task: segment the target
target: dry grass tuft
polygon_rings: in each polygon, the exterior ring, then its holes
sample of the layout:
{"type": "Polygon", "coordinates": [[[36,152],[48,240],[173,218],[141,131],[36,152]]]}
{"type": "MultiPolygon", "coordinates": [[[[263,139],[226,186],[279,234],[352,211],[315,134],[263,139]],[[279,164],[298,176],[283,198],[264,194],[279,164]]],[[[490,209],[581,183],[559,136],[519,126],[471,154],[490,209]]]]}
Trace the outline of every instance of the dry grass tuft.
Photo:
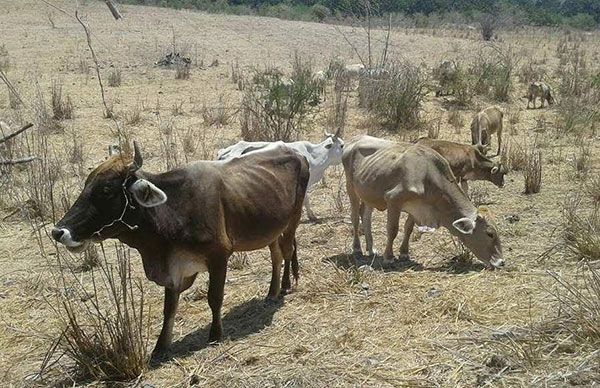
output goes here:
{"type": "Polygon", "coordinates": [[[581,196],[575,195],[567,198],[563,210],[563,238],[565,247],[578,259],[583,260],[597,261],[600,260],[600,209],[597,205],[590,211],[583,210],[584,206],[581,196]]]}
{"type": "Polygon", "coordinates": [[[146,370],[148,358],[146,334],[143,327],[148,327],[148,322],[144,322],[145,302],[141,282],[132,280],[129,250],[123,246],[116,246],[116,264],[109,263],[106,252],[102,249],[102,264],[97,272],[92,272],[92,286],[85,286],[74,272],[65,270],[63,266],[58,275],[59,283],[56,304],[51,305],[63,328],[58,347],[76,364],[76,378],[89,378],[102,381],[126,381],[135,379],[146,370]],[[66,286],[73,287],[69,293],[60,292],[66,286]]]}
{"type": "Polygon", "coordinates": [[[522,145],[515,141],[511,141],[504,143],[501,149],[501,154],[500,156],[502,164],[506,166],[509,170],[516,171],[524,171],[527,167],[527,151],[522,145]]]}
{"type": "Polygon", "coordinates": [[[121,86],[122,79],[122,75],[121,70],[115,67],[112,67],[108,75],[107,81],[109,87],[117,87],[121,86]]]}
{"type": "Polygon", "coordinates": [[[525,167],[523,171],[525,185],[524,194],[530,194],[539,193],[541,189],[542,177],[542,162],[541,151],[534,145],[530,151],[526,153],[526,163],[525,167]]]}
{"type": "Polygon", "coordinates": [[[60,81],[54,80],[52,84],[51,96],[51,100],[53,115],[54,120],[73,119],[73,105],[71,100],[69,96],[63,97],[62,88],[62,84],[60,81]]]}
{"type": "Polygon", "coordinates": [[[191,69],[189,65],[187,64],[177,64],[175,68],[175,79],[180,80],[186,80],[190,78],[191,74],[191,69]]]}

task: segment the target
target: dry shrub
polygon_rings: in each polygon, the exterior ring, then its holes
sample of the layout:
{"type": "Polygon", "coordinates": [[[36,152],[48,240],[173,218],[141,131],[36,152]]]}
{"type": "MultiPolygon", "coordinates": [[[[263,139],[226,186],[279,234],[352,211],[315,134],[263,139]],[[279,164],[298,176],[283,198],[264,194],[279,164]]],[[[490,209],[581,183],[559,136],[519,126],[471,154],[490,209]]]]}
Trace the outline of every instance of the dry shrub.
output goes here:
{"type": "Polygon", "coordinates": [[[494,32],[498,26],[499,22],[498,15],[491,13],[487,13],[480,15],[479,20],[480,30],[482,38],[486,41],[490,41],[494,36],[494,32]]]}
{"type": "Polygon", "coordinates": [[[577,152],[573,155],[572,164],[575,171],[575,176],[579,178],[583,179],[587,178],[588,174],[592,167],[592,156],[590,147],[585,143],[581,143],[579,147],[577,152]]]}
{"type": "Polygon", "coordinates": [[[592,201],[595,207],[600,207],[600,173],[596,173],[586,182],[585,186],[585,190],[587,194],[592,201]]]}
{"type": "Polygon", "coordinates": [[[183,101],[179,101],[174,103],[171,108],[171,112],[173,116],[180,116],[184,115],[185,112],[183,106],[184,102],[183,101]]]}
{"type": "Polygon", "coordinates": [[[109,87],[118,87],[120,86],[122,81],[122,77],[120,69],[113,67],[109,72],[107,81],[109,87]]]}
{"type": "Polygon", "coordinates": [[[476,62],[469,68],[468,72],[469,76],[474,78],[474,84],[473,89],[474,93],[487,96],[495,101],[504,102],[509,101],[512,84],[512,75],[516,64],[516,56],[511,47],[504,49],[499,47],[493,46],[494,49],[490,52],[482,52],[476,62]]]}
{"type": "Polygon", "coordinates": [[[76,364],[76,378],[89,378],[102,381],[126,381],[136,379],[146,370],[148,361],[147,346],[148,335],[144,330],[144,326],[149,327],[149,322],[144,322],[145,300],[141,281],[132,280],[129,249],[119,244],[116,248],[116,264],[111,264],[103,248],[101,252],[101,265],[98,271],[91,271],[91,284],[84,284],[75,271],[66,269],[62,265],[57,278],[56,302],[50,304],[63,327],[58,347],[76,364]],[[67,294],[61,290],[69,286],[72,291],[67,294]]]}
{"type": "Polygon", "coordinates": [[[545,80],[548,76],[544,67],[536,65],[536,63],[531,61],[526,63],[521,66],[519,70],[517,75],[520,83],[527,86],[532,82],[537,81],[541,81],[545,80]]]}
{"type": "Polygon", "coordinates": [[[280,72],[271,70],[260,71],[256,72],[253,85],[246,88],[241,106],[241,126],[242,138],[247,141],[295,141],[303,130],[307,120],[314,111],[319,99],[320,81],[315,78],[312,71],[312,62],[301,59],[297,54],[293,62],[293,70],[289,80],[285,79],[280,72]]]}
{"type": "Polygon", "coordinates": [[[73,118],[73,105],[71,100],[69,96],[63,97],[62,88],[62,84],[60,81],[54,80],[52,84],[51,97],[51,102],[53,114],[53,118],[56,120],[71,119],[73,118]]]}
{"type": "Polygon", "coordinates": [[[423,124],[421,117],[422,106],[427,90],[427,78],[422,69],[407,62],[393,64],[387,69],[389,74],[384,78],[375,78],[364,75],[360,77],[358,90],[359,96],[359,105],[369,110],[375,119],[382,125],[390,130],[398,132],[408,129],[415,129],[423,124]]]}
{"type": "Polygon", "coordinates": [[[577,259],[595,261],[600,260],[600,209],[596,204],[591,211],[584,210],[584,203],[581,195],[574,195],[567,197],[563,210],[563,238],[564,244],[568,251],[577,259]]]}
{"type": "Polygon", "coordinates": [[[233,270],[240,270],[248,268],[250,266],[249,257],[247,252],[234,252],[228,261],[228,267],[233,270]]]}
{"type": "Polygon", "coordinates": [[[340,134],[342,137],[346,126],[348,106],[348,91],[350,87],[350,78],[347,73],[348,72],[338,70],[333,73],[333,99],[326,113],[326,120],[328,128],[331,132],[340,134]]]}
{"type": "Polygon", "coordinates": [[[90,70],[90,66],[86,58],[82,57],[79,58],[78,67],[78,71],[79,73],[87,76],[88,75],[89,75],[90,70]]]}
{"type": "Polygon", "coordinates": [[[509,170],[516,171],[524,171],[527,167],[527,152],[524,146],[519,143],[514,141],[510,141],[503,144],[501,151],[501,160],[502,164],[506,166],[509,170]]]}
{"type": "Polygon", "coordinates": [[[186,80],[190,78],[191,73],[191,69],[189,65],[187,64],[177,64],[175,67],[175,79],[182,80],[186,80]]]}
{"type": "Polygon", "coordinates": [[[13,92],[9,90],[8,93],[8,95],[9,105],[11,109],[17,109],[21,106],[21,102],[17,95],[13,92]]]}
{"type": "Polygon", "coordinates": [[[522,111],[519,109],[515,110],[513,110],[508,113],[508,120],[510,127],[510,133],[511,135],[515,135],[518,133],[517,129],[517,125],[520,121],[521,119],[521,115],[522,111]]]}
{"type": "Polygon", "coordinates": [[[427,123],[428,137],[432,139],[436,139],[439,138],[440,131],[441,127],[441,116],[438,117],[431,120],[427,123]]]}
{"type": "Polygon", "coordinates": [[[201,115],[203,119],[205,125],[210,126],[214,126],[219,127],[223,126],[228,125],[233,118],[237,112],[223,95],[221,95],[216,105],[211,107],[204,104],[201,109],[201,115]]]}
{"type": "Polygon", "coordinates": [[[523,171],[524,179],[525,183],[525,187],[524,194],[530,194],[539,193],[541,188],[542,178],[542,161],[541,152],[535,144],[526,154],[526,165],[523,171]]]}
{"type": "Polygon", "coordinates": [[[459,110],[455,109],[450,109],[448,115],[448,122],[454,129],[456,134],[460,134],[461,130],[464,126],[465,122],[464,117],[460,112],[459,110]]]}
{"type": "Polygon", "coordinates": [[[158,126],[160,138],[162,158],[165,163],[166,170],[171,170],[182,165],[184,161],[180,154],[177,131],[174,127],[172,120],[162,120],[159,115],[158,120],[158,126]]]}

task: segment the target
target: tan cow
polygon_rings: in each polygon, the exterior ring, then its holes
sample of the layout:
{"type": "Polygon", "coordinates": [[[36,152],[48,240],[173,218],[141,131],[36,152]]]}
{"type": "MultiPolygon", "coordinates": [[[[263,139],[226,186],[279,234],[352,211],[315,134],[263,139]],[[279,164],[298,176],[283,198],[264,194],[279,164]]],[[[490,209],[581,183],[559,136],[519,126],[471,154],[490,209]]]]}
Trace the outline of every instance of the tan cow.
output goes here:
{"type": "Polygon", "coordinates": [[[219,341],[222,337],[221,313],[228,258],[234,251],[250,251],[268,246],[271,252],[272,274],[268,299],[278,298],[281,290],[291,289],[290,266],[296,281],[298,276],[295,235],[309,178],[309,167],[306,158],[289,148],[275,145],[265,150],[227,161],[202,161],[159,174],[142,171],[142,157],[136,143],[134,158],[121,155],[112,156],[91,172],[81,193],[74,204],[52,230],[52,237],[72,251],[81,251],[92,242],[114,237],[140,252],[146,277],[165,288],[163,326],[153,354],[158,355],[169,347],[180,293],[192,285],[198,272],[209,271],[208,302],[212,312],[212,321],[208,341],[219,341]],[[285,266],[281,282],[281,267],[284,260],[285,266]]]}
{"type": "Polygon", "coordinates": [[[472,144],[481,147],[485,147],[485,149],[491,147],[491,135],[495,133],[497,135],[498,141],[497,155],[500,154],[502,140],[503,118],[503,113],[498,106],[492,106],[484,109],[475,115],[472,121],[471,126],[472,144]]]}
{"type": "Polygon", "coordinates": [[[554,99],[552,90],[550,86],[543,82],[530,82],[528,89],[528,96],[527,94],[528,101],[527,108],[530,108],[530,105],[533,100],[533,108],[536,108],[536,100],[538,97],[541,101],[541,105],[540,108],[544,108],[544,101],[547,101],[550,106],[554,103],[554,99]]]}
{"type": "Polygon", "coordinates": [[[480,151],[477,147],[467,144],[428,138],[424,137],[418,139],[415,143],[421,145],[426,146],[435,150],[447,160],[455,177],[460,184],[465,194],[469,194],[468,181],[483,180],[488,181],[499,187],[504,187],[504,175],[508,172],[506,168],[499,163],[495,163],[484,155],[480,151]]]}
{"type": "Polygon", "coordinates": [[[364,201],[366,217],[362,217],[368,254],[373,254],[371,228],[370,209],[387,210],[387,242],[384,254],[384,261],[393,260],[393,242],[397,235],[400,212],[409,213],[405,226],[405,234],[400,251],[401,256],[408,256],[409,234],[415,224],[431,227],[443,226],[456,236],[474,253],[476,257],[490,267],[500,267],[504,265],[500,240],[497,231],[482,217],[477,214],[477,210],[457,184],[448,162],[438,153],[430,148],[419,145],[395,144],[382,147],[383,141],[368,136],[364,136],[346,146],[342,157],[346,178],[346,183],[352,211],[351,215],[354,232],[353,249],[354,254],[362,254],[359,233],[360,204],[364,201]]]}
{"type": "Polygon", "coordinates": [[[438,81],[438,85],[435,91],[436,97],[441,96],[452,94],[455,92],[451,89],[454,86],[459,75],[459,69],[457,63],[454,61],[447,60],[443,60],[438,67],[434,69],[434,74],[438,81]]]}

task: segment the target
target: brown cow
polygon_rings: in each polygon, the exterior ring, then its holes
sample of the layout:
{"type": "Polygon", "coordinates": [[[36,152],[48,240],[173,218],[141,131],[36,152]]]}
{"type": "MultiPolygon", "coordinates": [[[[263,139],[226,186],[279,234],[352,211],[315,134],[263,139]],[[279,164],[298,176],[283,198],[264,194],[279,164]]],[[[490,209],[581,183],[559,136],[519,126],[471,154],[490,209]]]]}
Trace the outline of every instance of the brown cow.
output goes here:
{"type": "Polygon", "coordinates": [[[547,101],[550,106],[554,103],[554,99],[551,87],[543,82],[530,82],[528,89],[528,96],[527,94],[528,101],[527,108],[529,108],[532,101],[533,101],[533,108],[536,108],[536,100],[538,97],[541,101],[541,107],[539,108],[544,108],[544,101],[547,101]]]}
{"type": "Polygon", "coordinates": [[[456,236],[474,253],[476,257],[490,267],[500,267],[504,265],[500,240],[495,228],[487,223],[485,219],[477,214],[477,210],[458,186],[447,161],[438,153],[430,148],[419,145],[394,144],[382,147],[382,141],[365,135],[346,147],[342,158],[352,213],[351,217],[354,230],[353,250],[355,254],[362,254],[359,236],[360,201],[365,202],[365,213],[369,216],[363,219],[363,226],[368,253],[373,255],[370,213],[370,209],[387,210],[387,243],[383,260],[393,260],[393,242],[397,235],[400,212],[404,211],[409,214],[405,226],[405,236],[400,249],[401,256],[408,256],[408,236],[415,223],[431,227],[443,226],[456,236]]]}
{"type": "Polygon", "coordinates": [[[498,106],[492,106],[484,109],[475,115],[472,121],[471,126],[472,144],[481,147],[485,146],[490,148],[491,144],[491,135],[496,133],[498,140],[497,156],[500,154],[502,140],[503,118],[503,113],[498,106]]]}
{"type": "Polygon", "coordinates": [[[142,156],[135,143],[133,160],[121,154],[111,157],[91,172],[78,199],[52,231],[53,238],[73,251],[81,251],[92,241],[116,238],[140,252],[146,276],[151,280],[165,287],[163,326],[154,351],[155,355],[167,349],[171,342],[173,325],[180,293],[191,286],[198,272],[209,270],[208,302],[212,312],[209,341],[219,341],[222,337],[221,312],[228,257],[235,251],[249,251],[269,246],[272,262],[272,276],[267,299],[279,297],[281,288],[286,291],[290,289],[290,262],[296,283],[298,276],[295,235],[302,211],[302,206],[309,177],[309,167],[305,158],[287,147],[275,147],[228,161],[201,161],[160,174],[152,174],[141,170],[142,156]],[[283,259],[286,263],[280,286],[280,272],[283,259]]]}
{"type": "Polygon", "coordinates": [[[504,175],[508,172],[506,168],[500,164],[494,162],[481,153],[479,149],[471,145],[443,140],[433,139],[423,137],[418,139],[415,143],[421,145],[434,149],[448,161],[454,175],[460,183],[464,192],[468,195],[468,181],[473,180],[486,180],[500,187],[504,187],[504,175]]]}

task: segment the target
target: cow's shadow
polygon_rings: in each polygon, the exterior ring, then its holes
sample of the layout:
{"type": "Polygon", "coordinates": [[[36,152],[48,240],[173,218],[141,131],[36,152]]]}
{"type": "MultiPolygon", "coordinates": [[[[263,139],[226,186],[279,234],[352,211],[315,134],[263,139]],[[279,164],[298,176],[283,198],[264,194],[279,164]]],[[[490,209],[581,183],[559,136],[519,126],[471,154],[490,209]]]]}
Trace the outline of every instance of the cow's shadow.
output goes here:
{"type": "Polygon", "coordinates": [[[382,255],[368,256],[358,256],[358,255],[342,253],[325,258],[323,261],[334,264],[336,267],[346,269],[355,268],[359,268],[363,266],[369,266],[375,270],[386,272],[402,272],[410,270],[417,271],[423,270],[424,268],[421,264],[409,259],[401,260],[397,259],[389,263],[384,262],[382,255]]]}
{"type": "MultiPolygon", "coordinates": [[[[268,302],[261,298],[254,298],[235,307],[222,317],[223,332],[225,337],[233,341],[244,338],[251,334],[256,333],[260,331],[271,324],[274,314],[283,304],[283,298],[268,302]]],[[[175,358],[185,357],[190,355],[195,352],[211,346],[208,341],[210,326],[210,321],[202,328],[188,334],[182,338],[174,342],[168,352],[160,357],[152,359],[150,365],[155,368],[166,362],[175,358]]]]}
{"type": "Polygon", "coordinates": [[[481,271],[485,269],[484,265],[478,262],[457,257],[451,259],[436,266],[423,266],[422,264],[410,259],[400,259],[396,258],[393,262],[387,263],[383,261],[383,257],[379,255],[371,256],[359,256],[351,254],[343,253],[324,258],[323,262],[333,263],[336,267],[345,269],[358,268],[362,266],[370,266],[373,270],[377,270],[385,272],[390,272],[421,271],[442,272],[456,274],[481,271]]]}

